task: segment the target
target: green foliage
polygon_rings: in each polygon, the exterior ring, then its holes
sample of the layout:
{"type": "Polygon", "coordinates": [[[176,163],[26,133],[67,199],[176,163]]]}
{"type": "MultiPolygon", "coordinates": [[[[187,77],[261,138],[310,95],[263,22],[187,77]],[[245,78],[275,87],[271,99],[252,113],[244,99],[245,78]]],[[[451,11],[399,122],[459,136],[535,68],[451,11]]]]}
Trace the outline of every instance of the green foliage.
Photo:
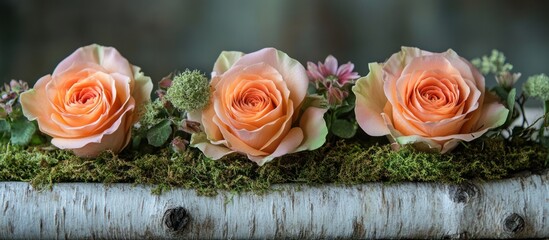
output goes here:
{"type": "Polygon", "coordinates": [[[504,74],[505,72],[509,72],[514,67],[510,64],[505,62],[506,58],[503,53],[498,51],[494,49],[490,56],[482,56],[482,58],[477,58],[472,60],[471,63],[480,70],[482,74],[486,75],[490,73],[496,75],[504,74]]]}
{"type": "Polygon", "coordinates": [[[31,140],[37,129],[35,125],[31,122],[25,119],[21,118],[16,120],[11,124],[11,135],[10,140],[12,144],[19,145],[24,145],[22,146],[29,144],[31,140]]]}
{"type": "Polygon", "coordinates": [[[165,113],[166,109],[165,109],[161,100],[159,99],[154,99],[156,100],[150,102],[145,105],[141,114],[141,117],[139,121],[142,126],[147,127],[155,126],[156,125],[162,121],[162,119],[166,117],[167,113],[165,113]]]}
{"type": "Polygon", "coordinates": [[[518,116],[515,112],[516,98],[516,88],[507,89],[502,86],[498,85],[493,88],[492,91],[496,93],[496,95],[500,98],[502,102],[509,111],[506,122],[502,127],[506,127],[510,125],[518,116]]]}
{"type": "Polygon", "coordinates": [[[349,138],[353,137],[356,133],[358,127],[356,121],[352,121],[341,119],[337,119],[332,122],[332,124],[331,129],[334,135],[335,135],[341,138],[349,138]]]}
{"type": "Polygon", "coordinates": [[[2,137],[6,134],[9,134],[11,130],[11,127],[9,123],[6,119],[0,119],[0,137],[2,137]]]}
{"type": "Polygon", "coordinates": [[[170,137],[172,133],[171,121],[167,120],[163,120],[163,121],[157,124],[147,131],[147,135],[146,136],[149,144],[153,146],[158,147],[162,146],[170,137]]]}
{"type": "Polygon", "coordinates": [[[334,135],[340,138],[348,139],[354,137],[358,129],[358,125],[354,116],[355,96],[351,91],[348,96],[343,100],[341,104],[337,105],[330,105],[328,110],[324,117],[329,131],[329,135],[334,135]]]}
{"type": "Polygon", "coordinates": [[[209,103],[210,93],[209,81],[203,74],[196,70],[193,71],[187,70],[175,76],[171,86],[167,90],[165,98],[172,103],[174,107],[181,111],[193,111],[203,109],[209,103]]]}
{"type": "Polygon", "coordinates": [[[141,110],[141,117],[138,123],[133,129],[132,140],[132,149],[144,149],[158,148],[163,146],[169,142],[171,149],[178,153],[187,147],[191,134],[196,133],[200,131],[200,123],[191,121],[187,119],[187,112],[202,109],[209,103],[209,98],[210,92],[208,79],[198,71],[191,71],[187,70],[177,75],[172,80],[172,74],[165,77],[158,83],[157,99],[145,105],[141,110]]]}
{"type": "Polygon", "coordinates": [[[9,84],[5,83],[3,88],[0,88],[0,141],[9,140],[12,144],[24,146],[30,144],[40,144],[44,142],[44,138],[37,129],[36,122],[27,120],[23,114],[22,107],[19,102],[20,94],[28,90],[28,84],[23,81],[10,80],[9,84]]]}
{"type": "Polygon", "coordinates": [[[9,117],[5,119],[0,119],[0,140],[10,140],[11,144],[25,146],[30,144],[35,145],[43,144],[45,141],[45,136],[42,135],[40,131],[37,131],[36,121],[28,121],[24,116],[20,116],[13,119],[9,117]]]}

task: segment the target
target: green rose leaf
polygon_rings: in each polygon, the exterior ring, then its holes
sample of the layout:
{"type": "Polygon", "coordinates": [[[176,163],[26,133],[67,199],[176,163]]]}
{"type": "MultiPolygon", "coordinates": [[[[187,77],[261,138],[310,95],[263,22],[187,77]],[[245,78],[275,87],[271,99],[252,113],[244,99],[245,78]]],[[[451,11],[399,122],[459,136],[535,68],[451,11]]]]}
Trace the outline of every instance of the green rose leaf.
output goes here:
{"type": "Polygon", "coordinates": [[[509,94],[502,86],[498,85],[492,89],[500,99],[504,100],[508,99],[509,94]]]}
{"type": "Polygon", "coordinates": [[[350,105],[344,105],[340,107],[336,108],[335,113],[336,116],[340,116],[341,115],[349,112],[353,110],[354,110],[355,107],[353,103],[353,105],[349,104],[350,105]]]}
{"type": "Polygon", "coordinates": [[[334,110],[335,112],[336,117],[338,117],[349,112],[350,112],[355,109],[355,101],[356,97],[351,91],[348,97],[347,97],[343,103],[334,110]]]}
{"type": "Polygon", "coordinates": [[[341,138],[349,138],[353,137],[356,133],[357,128],[357,124],[347,120],[339,119],[337,119],[332,123],[331,128],[333,134],[341,138]]]}
{"type": "Polygon", "coordinates": [[[6,121],[8,120],[2,119],[0,119],[0,134],[9,133],[10,131],[10,124],[6,121]]]}
{"type": "Polygon", "coordinates": [[[10,140],[12,144],[17,145],[28,145],[36,131],[36,126],[31,122],[23,118],[20,118],[12,122],[11,127],[11,138],[10,140]]]}
{"type": "Polygon", "coordinates": [[[163,121],[157,124],[150,129],[148,131],[146,137],[148,141],[149,144],[153,146],[158,147],[162,146],[169,138],[172,132],[171,123],[169,120],[163,120],[163,121]]]}

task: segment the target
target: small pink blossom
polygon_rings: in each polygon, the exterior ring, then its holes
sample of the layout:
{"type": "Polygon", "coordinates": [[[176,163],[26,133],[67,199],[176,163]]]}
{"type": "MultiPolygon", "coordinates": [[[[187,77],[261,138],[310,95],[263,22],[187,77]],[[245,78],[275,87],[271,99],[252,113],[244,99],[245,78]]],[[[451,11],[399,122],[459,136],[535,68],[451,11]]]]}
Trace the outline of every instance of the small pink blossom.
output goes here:
{"type": "Polygon", "coordinates": [[[333,86],[331,86],[331,87],[327,89],[327,100],[330,105],[334,106],[341,105],[342,101],[347,98],[349,94],[349,92],[333,86]]]}
{"type": "Polygon", "coordinates": [[[309,62],[306,64],[308,69],[307,74],[310,80],[319,92],[325,92],[328,103],[333,106],[340,105],[349,94],[349,89],[345,88],[349,85],[354,83],[355,79],[360,77],[357,72],[353,72],[354,66],[351,62],[339,66],[336,58],[329,54],[324,63],[319,62],[316,64],[309,62]]]}
{"type": "Polygon", "coordinates": [[[340,87],[348,83],[352,83],[356,79],[360,77],[357,72],[353,72],[354,66],[351,62],[349,62],[338,67],[338,62],[336,58],[330,55],[325,60],[324,64],[320,62],[316,65],[311,62],[306,63],[308,69],[307,74],[312,81],[316,83],[319,82],[323,84],[328,89],[332,83],[338,84],[339,88],[340,87]]]}

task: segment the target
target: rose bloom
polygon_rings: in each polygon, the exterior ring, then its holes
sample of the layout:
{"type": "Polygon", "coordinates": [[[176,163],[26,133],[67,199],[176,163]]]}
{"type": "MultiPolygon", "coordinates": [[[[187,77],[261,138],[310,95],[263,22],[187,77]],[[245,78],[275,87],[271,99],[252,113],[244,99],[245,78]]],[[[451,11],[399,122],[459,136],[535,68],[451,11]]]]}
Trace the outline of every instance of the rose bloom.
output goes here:
{"type": "Polygon", "coordinates": [[[413,144],[416,149],[446,153],[456,147],[460,141],[470,141],[482,135],[488,130],[502,125],[506,120],[509,111],[503,106],[493,94],[485,91],[485,79],[474,66],[451,50],[443,53],[432,53],[415,48],[403,47],[401,52],[394,54],[384,63],[369,63],[370,72],[367,76],[359,79],[353,89],[356,96],[356,104],[355,111],[357,121],[362,129],[369,135],[376,136],[388,135],[389,139],[399,144],[413,144]]]}
{"type": "Polygon", "coordinates": [[[104,150],[121,151],[129,142],[132,125],[138,120],[137,108],[150,100],[150,94],[152,90],[152,83],[150,78],[143,75],[139,67],[133,66],[115,49],[111,47],[105,47],[93,44],[79,49],[59,63],[51,75],[47,75],[39,79],[31,90],[21,94],[21,102],[24,115],[30,120],[37,120],[40,131],[52,137],[52,144],[62,149],[71,149],[76,155],[84,157],[94,157],[104,150]]]}
{"type": "Polygon", "coordinates": [[[301,108],[307,93],[308,79],[305,69],[299,62],[291,58],[287,54],[272,48],[267,48],[245,55],[239,52],[223,52],[215,63],[210,84],[212,91],[211,102],[203,111],[189,113],[189,119],[201,123],[207,138],[197,142],[195,135],[192,144],[203,152],[207,156],[213,159],[218,159],[225,155],[235,152],[247,155],[249,159],[260,165],[282,155],[299,151],[316,149],[324,144],[327,133],[327,129],[323,116],[326,110],[314,107],[301,108]]]}

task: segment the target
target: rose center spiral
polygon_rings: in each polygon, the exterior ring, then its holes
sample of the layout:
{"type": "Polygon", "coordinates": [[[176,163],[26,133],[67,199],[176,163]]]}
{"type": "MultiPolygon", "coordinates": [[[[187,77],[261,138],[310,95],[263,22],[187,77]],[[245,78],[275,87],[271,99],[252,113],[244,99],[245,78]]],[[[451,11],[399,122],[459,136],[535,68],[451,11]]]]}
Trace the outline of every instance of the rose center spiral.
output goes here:
{"type": "Polygon", "coordinates": [[[276,105],[272,100],[271,96],[267,93],[259,89],[255,88],[250,88],[245,91],[239,96],[234,99],[232,104],[234,109],[238,110],[240,112],[251,113],[275,109],[276,105]]]}

